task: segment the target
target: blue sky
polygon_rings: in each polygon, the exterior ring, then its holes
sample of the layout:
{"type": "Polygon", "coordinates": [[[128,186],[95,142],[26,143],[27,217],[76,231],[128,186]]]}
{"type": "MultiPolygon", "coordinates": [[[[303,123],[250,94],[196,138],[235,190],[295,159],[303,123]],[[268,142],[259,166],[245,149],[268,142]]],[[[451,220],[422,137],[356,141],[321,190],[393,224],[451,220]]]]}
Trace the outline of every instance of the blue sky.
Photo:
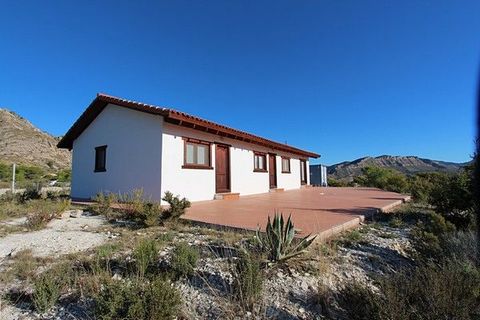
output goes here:
{"type": "Polygon", "coordinates": [[[322,154],[319,162],[330,164],[369,155],[412,155],[450,161],[468,161],[473,150],[475,89],[480,58],[480,1],[357,1],[221,1],[82,1],[3,1],[0,12],[0,106],[14,110],[41,128],[55,135],[63,135],[99,91],[147,103],[168,106],[240,129],[322,154]]]}

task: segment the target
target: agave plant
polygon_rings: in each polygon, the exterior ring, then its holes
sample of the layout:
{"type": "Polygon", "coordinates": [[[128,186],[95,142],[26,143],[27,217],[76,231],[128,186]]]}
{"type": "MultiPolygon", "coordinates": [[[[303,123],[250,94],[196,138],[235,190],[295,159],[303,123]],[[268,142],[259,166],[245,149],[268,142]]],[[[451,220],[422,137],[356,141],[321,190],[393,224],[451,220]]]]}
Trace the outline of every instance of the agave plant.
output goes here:
{"type": "Polygon", "coordinates": [[[266,227],[266,231],[263,235],[258,227],[256,234],[256,239],[259,245],[262,250],[268,252],[270,261],[277,262],[284,261],[304,253],[306,248],[315,240],[316,236],[309,235],[300,239],[295,239],[295,229],[291,219],[291,215],[289,216],[286,224],[284,223],[283,214],[274,213],[273,224],[269,215],[268,222],[266,227]]]}

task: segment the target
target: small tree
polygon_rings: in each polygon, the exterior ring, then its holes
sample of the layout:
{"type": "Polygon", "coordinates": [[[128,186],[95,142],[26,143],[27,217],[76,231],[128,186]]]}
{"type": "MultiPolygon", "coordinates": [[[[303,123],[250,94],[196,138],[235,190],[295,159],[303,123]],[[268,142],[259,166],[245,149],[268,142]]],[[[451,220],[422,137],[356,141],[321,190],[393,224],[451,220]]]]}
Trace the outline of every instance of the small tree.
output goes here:
{"type": "Polygon", "coordinates": [[[166,190],[164,197],[161,199],[169,204],[169,208],[164,210],[163,214],[163,218],[166,219],[174,218],[178,218],[185,213],[186,209],[190,207],[191,205],[190,201],[189,201],[185,198],[180,198],[180,196],[174,196],[171,192],[167,191],[166,190]]]}
{"type": "Polygon", "coordinates": [[[408,187],[408,183],[407,179],[405,175],[395,170],[391,169],[384,168],[378,167],[371,166],[362,168],[362,175],[354,178],[354,182],[360,185],[369,187],[373,187],[389,191],[396,192],[403,192],[407,191],[408,187]]]}

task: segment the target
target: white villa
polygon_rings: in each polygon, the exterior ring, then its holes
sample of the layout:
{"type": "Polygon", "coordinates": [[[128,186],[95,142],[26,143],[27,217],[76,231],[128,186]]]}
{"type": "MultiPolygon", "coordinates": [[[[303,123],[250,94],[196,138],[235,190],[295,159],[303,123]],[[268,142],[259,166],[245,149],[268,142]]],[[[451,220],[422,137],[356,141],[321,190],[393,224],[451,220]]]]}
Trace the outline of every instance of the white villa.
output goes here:
{"type": "Polygon", "coordinates": [[[192,201],[208,200],[269,192],[273,190],[284,190],[300,188],[309,183],[309,158],[319,158],[318,154],[273,141],[177,111],[170,109],[127,100],[99,93],[97,96],[59,142],[58,147],[73,150],[71,196],[75,199],[90,199],[100,192],[126,193],[136,189],[142,188],[146,197],[159,202],[165,191],[170,191],[192,201]]]}

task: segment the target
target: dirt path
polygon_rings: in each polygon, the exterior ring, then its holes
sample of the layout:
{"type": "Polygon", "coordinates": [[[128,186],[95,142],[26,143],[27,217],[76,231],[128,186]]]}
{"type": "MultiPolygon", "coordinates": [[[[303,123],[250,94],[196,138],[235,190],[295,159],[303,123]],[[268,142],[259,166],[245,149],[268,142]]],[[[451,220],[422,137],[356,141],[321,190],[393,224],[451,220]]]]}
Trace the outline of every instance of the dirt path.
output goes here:
{"type": "Polygon", "coordinates": [[[102,217],[96,216],[90,216],[83,214],[74,219],[67,213],[64,218],[51,221],[46,228],[38,231],[22,233],[11,234],[0,239],[0,261],[11,253],[15,254],[17,252],[26,249],[31,249],[36,256],[54,256],[82,251],[101,244],[108,239],[107,234],[89,231],[100,226],[106,222],[102,217]]]}

